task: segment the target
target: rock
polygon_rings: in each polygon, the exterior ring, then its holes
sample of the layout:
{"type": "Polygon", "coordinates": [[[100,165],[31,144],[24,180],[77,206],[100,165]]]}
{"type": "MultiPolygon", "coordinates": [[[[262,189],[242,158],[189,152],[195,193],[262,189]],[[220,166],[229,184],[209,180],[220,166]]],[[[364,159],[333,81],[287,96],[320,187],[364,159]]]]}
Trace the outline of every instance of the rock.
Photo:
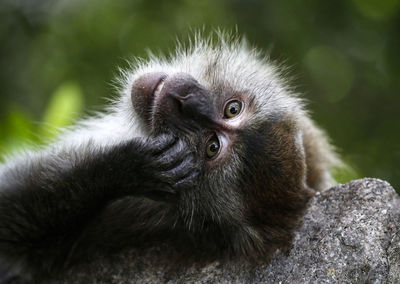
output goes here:
{"type": "Polygon", "coordinates": [[[291,251],[285,254],[278,252],[269,265],[264,265],[250,269],[239,262],[235,264],[222,264],[215,262],[210,264],[182,269],[172,273],[168,268],[168,260],[165,256],[165,248],[155,248],[144,251],[131,250],[107,259],[99,258],[95,262],[74,268],[62,279],[57,283],[130,283],[189,282],[252,283],[256,282],[283,283],[400,283],[400,198],[388,183],[377,179],[365,178],[334,187],[318,194],[313,198],[303,220],[303,224],[295,235],[291,251]]]}

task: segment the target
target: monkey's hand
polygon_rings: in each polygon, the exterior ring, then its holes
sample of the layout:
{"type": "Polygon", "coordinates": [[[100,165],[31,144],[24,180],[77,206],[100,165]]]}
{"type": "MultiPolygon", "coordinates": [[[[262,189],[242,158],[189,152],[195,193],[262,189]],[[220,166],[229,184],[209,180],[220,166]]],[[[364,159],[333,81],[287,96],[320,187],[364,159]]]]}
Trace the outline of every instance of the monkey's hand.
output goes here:
{"type": "MultiPolygon", "coordinates": [[[[19,165],[3,174],[9,178],[0,182],[0,283],[23,283],[22,277],[34,279],[49,271],[55,271],[63,266],[77,240],[82,237],[84,230],[94,217],[110,202],[130,195],[143,196],[164,201],[175,200],[181,190],[193,184],[198,171],[195,166],[194,151],[190,150],[183,140],[167,135],[161,135],[154,138],[144,139],[133,139],[119,144],[101,148],[88,145],[75,153],[73,148],[68,155],[71,159],[60,158],[55,152],[31,161],[28,166],[19,165]]],[[[89,251],[92,243],[88,242],[83,244],[85,250],[89,251]]]]}
{"type": "Polygon", "coordinates": [[[129,186],[128,193],[135,195],[139,194],[156,200],[171,201],[178,197],[179,192],[185,188],[193,186],[199,173],[198,165],[195,160],[195,152],[189,148],[183,140],[168,134],[163,134],[156,137],[147,139],[141,142],[139,148],[131,149],[140,153],[138,159],[141,160],[140,165],[136,172],[131,175],[133,178],[132,182],[128,182],[129,186]]]}

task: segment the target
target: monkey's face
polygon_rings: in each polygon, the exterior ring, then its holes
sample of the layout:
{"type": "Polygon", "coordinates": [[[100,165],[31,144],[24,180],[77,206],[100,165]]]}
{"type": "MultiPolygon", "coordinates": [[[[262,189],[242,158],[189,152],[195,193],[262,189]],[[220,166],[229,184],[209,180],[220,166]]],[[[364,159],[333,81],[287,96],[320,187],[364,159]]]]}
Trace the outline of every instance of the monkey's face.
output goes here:
{"type": "Polygon", "coordinates": [[[133,107],[150,130],[155,135],[165,132],[171,132],[187,140],[192,148],[199,154],[197,158],[208,168],[222,164],[223,160],[228,159],[231,153],[238,131],[247,124],[248,112],[247,108],[251,108],[251,104],[247,97],[239,93],[223,91],[216,94],[211,90],[201,85],[197,80],[187,73],[169,74],[159,72],[143,74],[135,81],[132,88],[132,97],[133,107]]]}
{"type": "Polygon", "coordinates": [[[287,241],[310,195],[305,186],[305,161],[296,123],[297,110],[301,112],[300,103],[287,94],[269,65],[260,63],[256,55],[239,48],[229,50],[221,48],[217,50],[200,50],[167,64],[154,64],[140,70],[133,81],[131,91],[133,107],[146,131],[153,136],[165,132],[171,132],[185,140],[190,148],[196,153],[197,162],[202,170],[195,187],[180,193],[177,206],[182,223],[189,232],[203,236],[208,233],[218,239],[213,242],[223,247],[227,246],[236,252],[258,252],[267,250],[287,241]]]}

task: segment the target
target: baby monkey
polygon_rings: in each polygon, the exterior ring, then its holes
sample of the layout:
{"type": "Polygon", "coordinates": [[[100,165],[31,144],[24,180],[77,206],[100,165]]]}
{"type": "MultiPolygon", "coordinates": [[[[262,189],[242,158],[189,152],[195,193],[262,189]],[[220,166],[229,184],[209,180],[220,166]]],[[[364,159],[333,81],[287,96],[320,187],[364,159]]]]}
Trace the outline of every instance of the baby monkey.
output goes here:
{"type": "Polygon", "coordinates": [[[72,128],[64,131],[56,141],[39,151],[30,151],[8,160],[0,166],[0,282],[30,283],[57,272],[98,251],[111,252],[127,246],[143,247],[148,243],[169,240],[187,249],[212,257],[241,257],[253,261],[267,261],[277,249],[288,245],[310,198],[317,191],[328,187],[334,183],[330,173],[331,168],[340,163],[324,134],[312,121],[304,108],[304,103],[291,89],[281,75],[279,69],[253,49],[249,49],[244,41],[222,38],[216,43],[199,39],[188,49],[180,48],[172,58],[164,59],[151,58],[148,62],[139,62],[132,70],[123,73],[120,95],[105,112],[84,120],[72,128]]]}

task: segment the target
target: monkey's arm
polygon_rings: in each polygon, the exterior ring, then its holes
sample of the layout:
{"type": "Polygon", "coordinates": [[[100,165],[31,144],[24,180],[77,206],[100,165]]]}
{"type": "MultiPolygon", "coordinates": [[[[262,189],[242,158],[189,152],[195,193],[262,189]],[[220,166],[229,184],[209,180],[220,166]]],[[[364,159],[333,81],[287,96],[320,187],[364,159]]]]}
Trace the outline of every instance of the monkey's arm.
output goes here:
{"type": "Polygon", "coordinates": [[[140,195],[153,194],[158,191],[167,191],[174,195],[174,184],[191,175],[190,158],[183,150],[182,142],[167,136],[162,136],[146,143],[140,140],[134,140],[106,148],[96,149],[90,146],[51,154],[41,155],[35,158],[27,159],[26,163],[13,165],[4,170],[0,175],[0,272],[9,270],[6,266],[22,265],[23,270],[30,269],[34,271],[47,272],[63,264],[69,252],[87,224],[109,203],[127,195],[140,195]]]}

